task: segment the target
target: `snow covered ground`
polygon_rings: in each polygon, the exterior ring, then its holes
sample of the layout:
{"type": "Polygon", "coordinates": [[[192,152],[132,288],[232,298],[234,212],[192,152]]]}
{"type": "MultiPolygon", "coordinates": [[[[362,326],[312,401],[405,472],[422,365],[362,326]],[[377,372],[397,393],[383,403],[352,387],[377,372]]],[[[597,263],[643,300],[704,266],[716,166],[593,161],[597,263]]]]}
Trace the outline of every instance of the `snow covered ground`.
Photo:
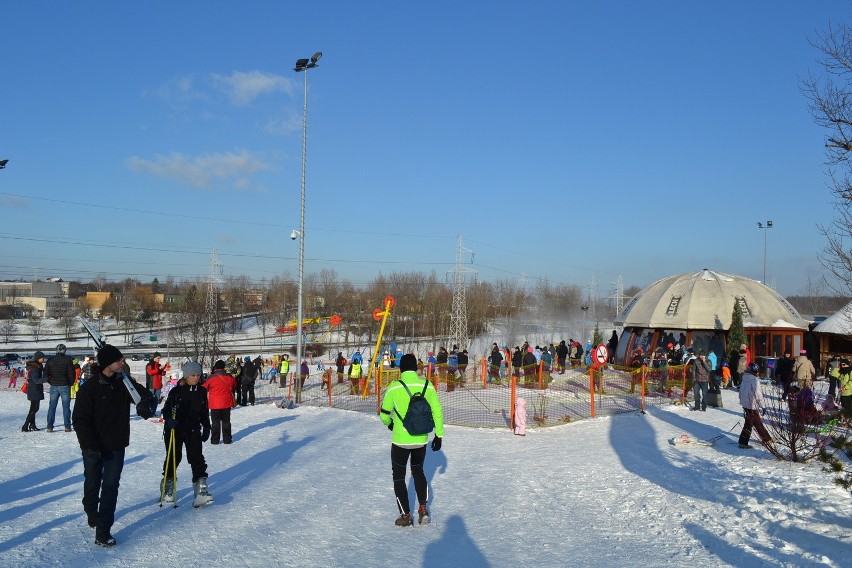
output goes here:
{"type": "MultiPolygon", "coordinates": [[[[178,508],[158,507],[160,474],[165,451],[160,424],[133,418],[113,534],[119,544],[110,550],[97,547],[82,510],[82,463],[74,433],[19,432],[29,405],[21,393],[3,389],[0,393],[0,566],[124,567],[203,566],[471,566],[848,566],[852,555],[852,500],[817,463],[795,464],[777,462],[765,449],[740,450],[735,442],[741,415],[735,392],[724,392],[725,408],[693,413],[679,405],[529,431],[521,438],[504,429],[476,429],[448,426],[442,452],[428,451],[426,469],[430,481],[432,525],[397,528],[389,459],[390,434],[373,414],[307,407],[286,411],[267,403],[233,411],[234,444],[204,447],[215,503],[197,511],[191,505],[190,469],[184,461],[178,471],[178,508]],[[674,446],[670,440],[684,432],[702,440],[726,433],[714,446],[674,446]]],[[[38,427],[45,427],[46,400],[37,416],[38,427]]]]}

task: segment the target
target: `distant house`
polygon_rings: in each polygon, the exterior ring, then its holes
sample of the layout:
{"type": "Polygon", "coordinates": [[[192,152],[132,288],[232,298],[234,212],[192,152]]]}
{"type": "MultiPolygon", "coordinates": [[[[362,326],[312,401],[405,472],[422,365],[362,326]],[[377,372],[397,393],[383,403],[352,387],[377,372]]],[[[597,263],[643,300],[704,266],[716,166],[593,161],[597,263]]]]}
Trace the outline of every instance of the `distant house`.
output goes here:
{"type": "Polygon", "coordinates": [[[849,356],[852,355],[852,301],[832,315],[828,317],[813,329],[818,338],[821,359],[826,359],[835,353],[849,356]]]}

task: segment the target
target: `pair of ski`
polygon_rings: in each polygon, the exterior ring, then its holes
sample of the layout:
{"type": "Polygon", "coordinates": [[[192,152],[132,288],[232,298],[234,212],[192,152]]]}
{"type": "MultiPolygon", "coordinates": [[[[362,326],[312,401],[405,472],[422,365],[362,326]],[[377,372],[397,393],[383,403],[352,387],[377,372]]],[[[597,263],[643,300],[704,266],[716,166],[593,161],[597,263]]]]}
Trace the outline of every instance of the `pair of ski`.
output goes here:
{"type": "Polygon", "coordinates": [[[688,434],[682,434],[675,437],[672,440],[673,445],[677,446],[682,445],[712,446],[717,442],[725,437],[725,436],[721,434],[709,439],[705,440],[693,438],[688,434]]]}

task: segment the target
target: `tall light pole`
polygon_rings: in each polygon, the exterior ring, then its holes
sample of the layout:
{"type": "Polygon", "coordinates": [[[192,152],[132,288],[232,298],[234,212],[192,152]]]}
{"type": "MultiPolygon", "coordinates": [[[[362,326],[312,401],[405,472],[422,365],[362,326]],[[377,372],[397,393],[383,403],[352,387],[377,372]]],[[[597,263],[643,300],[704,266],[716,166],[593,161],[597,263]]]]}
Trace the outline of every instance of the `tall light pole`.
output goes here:
{"type": "Polygon", "coordinates": [[[300,222],[298,234],[299,240],[298,283],[298,302],[296,327],[297,337],[296,364],[298,378],[301,370],[302,348],[303,292],[304,268],[305,213],[306,162],[307,136],[308,86],[308,76],[307,71],[318,66],[318,61],[322,56],[322,52],[317,52],[309,59],[298,59],[293,70],[304,73],[304,97],[301,178],[300,213],[300,222]]]}
{"type": "Polygon", "coordinates": [[[583,344],[585,337],[585,330],[586,316],[589,306],[587,305],[583,305],[580,307],[582,315],[582,321],[581,325],[582,327],[581,334],[580,343],[583,344]]]}
{"type": "Polygon", "coordinates": [[[757,222],[758,228],[764,231],[764,248],[763,271],[763,284],[766,285],[767,251],[767,231],[773,227],[773,221],[768,219],[765,223],[761,222],[757,222]]]}

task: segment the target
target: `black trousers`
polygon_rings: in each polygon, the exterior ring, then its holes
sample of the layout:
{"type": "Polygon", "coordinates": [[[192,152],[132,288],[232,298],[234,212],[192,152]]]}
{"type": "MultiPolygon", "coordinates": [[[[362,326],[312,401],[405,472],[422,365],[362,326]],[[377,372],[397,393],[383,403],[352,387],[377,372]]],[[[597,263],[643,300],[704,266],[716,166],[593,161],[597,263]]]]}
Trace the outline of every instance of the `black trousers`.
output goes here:
{"type": "Polygon", "coordinates": [[[25,420],[24,426],[32,425],[34,427],[36,426],[35,421],[35,417],[40,407],[40,400],[31,400],[30,403],[30,408],[27,416],[25,420]]]}
{"type": "Polygon", "coordinates": [[[225,443],[230,444],[232,439],[231,419],[230,421],[231,408],[225,409],[210,410],[211,422],[211,443],[218,444],[221,438],[225,443]]]}
{"type": "Polygon", "coordinates": [[[167,454],[166,460],[164,460],[163,472],[166,479],[173,479],[173,467],[176,470],[182,460],[182,447],[186,447],[186,455],[192,471],[192,482],[194,483],[200,479],[207,477],[207,468],[205,459],[202,452],[201,432],[197,430],[188,433],[180,430],[174,430],[175,434],[174,438],[176,462],[174,466],[169,462],[168,453],[170,438],[170,430],[166,429],[164,432],[164,438],[167,454]]]}
{"type": "Polygon", "coordinates": [[[86,514],[96,514],[96,534],[108,534],[113,524],[121,475],[124,463],[125,449],[120,450],[101,450],[98,456],[83,456],[84,476],[84,494],[82,502],[86,514]]]}
{"type": "Polygon", "coordinates": [[[254,380],[250,382],[242,382],[240,385],[240,395],[238,404],[242,406],[249,404],[254,405],[255,403],[255,385],[254,380]]]}
{"type": "Polygon", "coordinates": [[[425,505],[428,501],[428,486],[423,467],[426,453],[426,446],[411,449],[402,447],[392,444],[391,449],[392,472],[394,489],[398,507],[401,514],[410,514],[409,496],[406,481],[406,466],[410,459],[411,472],[419,505],[425,505]]]}

